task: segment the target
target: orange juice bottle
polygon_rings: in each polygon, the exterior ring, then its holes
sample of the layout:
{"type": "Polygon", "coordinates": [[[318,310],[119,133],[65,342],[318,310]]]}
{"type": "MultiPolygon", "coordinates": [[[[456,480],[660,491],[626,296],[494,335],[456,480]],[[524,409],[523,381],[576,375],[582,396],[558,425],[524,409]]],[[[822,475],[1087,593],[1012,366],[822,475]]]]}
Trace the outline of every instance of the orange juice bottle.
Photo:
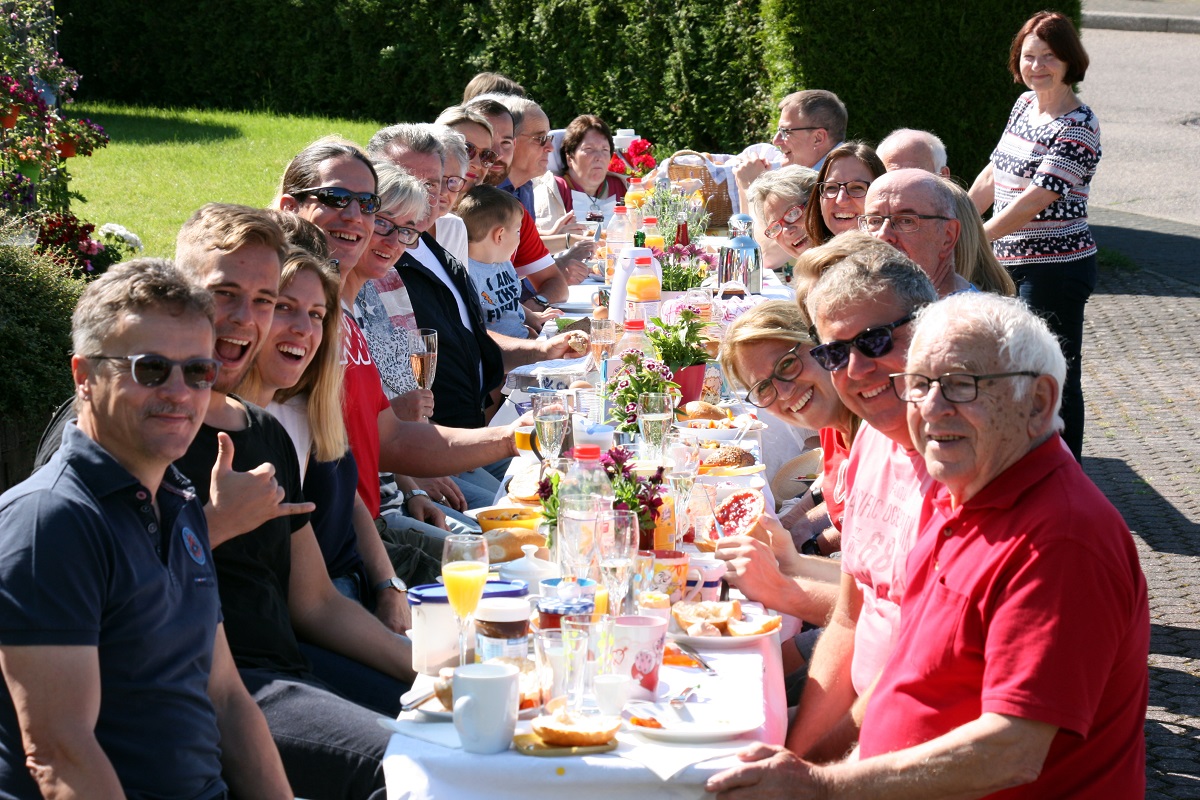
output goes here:
{"type": "Polygon", "coordinates": [[[643,218],[643,225],[642,229],[645,234],[645,239],[644,246],[660,249],[660,251],[665,249],[665,240],[658,227],[656,217],[651,216],[643,218]]]}
{"type": "Polygon", "coordinates": [[[633,222],[635,230],[639,227],[641,220],[641,206],[646,198],[646,193],[640,178],[636,177],[632,177],[629,181],[627,191],[624,197],[624,203],[633,222]]]}
{"type": "Polygon", "coordinates": [[[635,259],[633,273],[629,276],[626,286],[626,319],[635,319],[648,320],[658,315],[661,301],[661,282],[652,265],[652,259],[648,256],[640,256],[635,259]]]}

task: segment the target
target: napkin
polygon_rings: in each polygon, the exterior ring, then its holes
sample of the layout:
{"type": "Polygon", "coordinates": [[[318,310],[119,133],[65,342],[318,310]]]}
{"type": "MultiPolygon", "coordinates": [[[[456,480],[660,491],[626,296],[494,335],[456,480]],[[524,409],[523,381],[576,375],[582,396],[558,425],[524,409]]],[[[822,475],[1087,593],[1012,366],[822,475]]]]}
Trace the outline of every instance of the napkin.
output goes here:
{"type": "Polygon", "coordinates": [[[380,724],[397,733],[434,744],[453,749],[462,749],[461,740],[453,723],[444,721],[426,721],[413,718],[406,718],[408,714],[403,714],[399,719],[393,720],[380,719],[380,724]]]}
{"type": "Polygon", "coordinates": [[[747,747],[751,741],[739,741],[704,744],[689,743],[673,744],[650,740],[634,732],[623,731],[616,735],[622,746],[615,751],[617,755],[631,760],[646,767],[662,780],[667,781],[691,765],[736,753],[747,747]]]}

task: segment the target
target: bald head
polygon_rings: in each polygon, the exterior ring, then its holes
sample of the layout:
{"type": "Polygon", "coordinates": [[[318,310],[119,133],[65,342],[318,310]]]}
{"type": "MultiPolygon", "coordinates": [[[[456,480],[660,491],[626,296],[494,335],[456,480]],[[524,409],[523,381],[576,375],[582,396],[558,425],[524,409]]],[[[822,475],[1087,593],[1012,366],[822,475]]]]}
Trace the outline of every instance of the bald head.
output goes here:
{"type": "Polygon", "coordinates": [[[906,128],[894,131],[882,140],[877,149],[877,153],[889,172],[901,169],[918,169],[944,176],[950,175],[947,163],[946,149],[940,138],[930,132],[906,128]]]}
{"type": "Polygon", "coordinates": [[[902,251],[927,273],[941,297],[967,286],[954,272],[954,249],[961,227],[956,217],[954,198],[942,179],[927,171],[916,169],[900,169],[877,178],[868,189],[864,205],[864,223],[873,235],[902,251]],[[915,230],[900,230],[915,226],[915,230]]]}

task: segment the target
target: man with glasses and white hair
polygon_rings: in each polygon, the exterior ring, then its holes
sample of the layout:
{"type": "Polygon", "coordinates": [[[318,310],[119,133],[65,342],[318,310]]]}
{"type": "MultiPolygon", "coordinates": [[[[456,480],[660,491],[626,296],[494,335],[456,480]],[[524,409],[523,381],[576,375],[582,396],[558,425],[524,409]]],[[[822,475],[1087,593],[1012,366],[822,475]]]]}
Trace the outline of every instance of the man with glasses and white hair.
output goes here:
{"type": "Polygon", "coordinates": [[[945,146],[941,139],[931,132],[907,128],[902,128],[893,131],[880,142],[876,149],[877,154],[883,162],[889,172],[901,169],[912,168],[919,169],[948,178],[951,174],[947,164],[947,154],[945,146]]]}
{"type": "Polygon", "coordinates": [[[921,306],[937,300],[936,290],[919,267],[895,250],[871,249],[850,256],[827,271],[808,293],[807,308],[821,343],[810,351],[815,362],[832,373],[833,386],[849,410],[864,421],[855,435],[845,471],[848,492],[842,526],[841,584],[834,610],[811,659],[799,710],[788,735],[787,746],[798,754],[824,759],[839,758],[855,741],[864,697],[890,654],[899,624],[899,603],[905,588],[905,558],[914,543],[924,495],[932,483],[908,432],[905,404],[892,392],[888,374],[903,371],[914,315],[921,306]]]}
{"type": "Polygon", "coordinates": [[[265,720],[240,679],[226,638],[204,511],[192,484],[171,463],[186,454],[203,421],[222,364],[214,357],[214,300],[166,260],[141,259],[115,266],[86,288],[72,319],[76,422],[62,428],[61,448],[40,471],[0,497],[0,669],[0,795],[7,797],[227,797],[223,774],[240,797],[293,797],[265,720]]]}
{"type": "Polygon", "coordinates": [[[972,288],[955,270],[955,248],[961,229],[961,224],[956,217],[956,208],[953,194],[942,178],[922,169],[902,169],[888,172],[873,181],[868,188],[864,203],[864,212],[858,219],[859,229],[897,248],[924,270],[942,297],[972,288]]]}
{"type": "Polygon", "coordinates": [[[752,762],[716,777],[707,787],[725,797],[785,795],[789,797],[976,797],[1011,789],[1005,797],[1143,797],[1146,788],[1144,728],[1148,694],[1149,621],[1147,588],[1132,537],[1118,512],[1087,477],[1061,439],[1060,402],[1067,364],[1049,327],[1018,300],[985,293],[962,293],[929,307],[916,319],[905,372],[891,376],[895,395],[906,400],[910,436],[938,484],[911,559],[897,648],[873,691],[862,726],[857,760],[823,767],[806,763],[780,748],[757,747],[741,757],[752,762]]]}

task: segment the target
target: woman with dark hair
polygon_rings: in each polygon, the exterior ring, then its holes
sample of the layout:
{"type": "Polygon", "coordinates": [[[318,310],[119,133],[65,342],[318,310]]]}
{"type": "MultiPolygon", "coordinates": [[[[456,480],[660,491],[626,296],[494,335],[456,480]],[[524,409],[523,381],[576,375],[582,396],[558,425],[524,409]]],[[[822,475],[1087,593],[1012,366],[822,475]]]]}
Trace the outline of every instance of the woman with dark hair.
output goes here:
{"type": "Polygon", "coordinates": [[[606,223],[611,217],[618,197],[623,197],[627,187],[624,177],[607,170],[615,147],[610,128],[597,115],[585,114],[577,117],[566,127],[560,152],[562,162],[565,166],[563,174],[546,173],[541,180],[535,183],[534,200],[538,228],[545,235],[561,233],[563,228],[575,222],[583,223],[589,213],[602,212],[606,223]],[[574,219],[565,215],[574,210],[574,219]]]}
{"type": "Polygon", "coordinates": [[[1099,124],[1094,112],[1075,95],[1073,84],[1083,80],[1090,61],[1071,21],[1061,13],[1044,11],[1027,20],[1012,41],[1008,67],[1015,81],[1030,88],[1015,103],[999,143],[969,192],[980,213],[994,206],[994,214],[983,227],[997,257],[1016,282],[1018,295],[1045,318],[1062,343],[1068,366],[1062,400],[1063,438],[1077,459],[1081,458],[1085,413],[1081,382],[1081,361],[1084,309],[1097,281],[1096,246],[1088,225],[1087,202],[1091,182],[1101,157],[1099,124]]]}
{"type": "Polygon", "coordinates": [[[863,213],[867,190],[873,180],[883,175],[886,169],[873,148],[860,141],[849,141],[837,147],[828,154],[819,172],[817,182],[809,199],[804,218],[810,246],[817,246],[826,243],[837,234],[858,228],[857,216],[863,213]]]}

